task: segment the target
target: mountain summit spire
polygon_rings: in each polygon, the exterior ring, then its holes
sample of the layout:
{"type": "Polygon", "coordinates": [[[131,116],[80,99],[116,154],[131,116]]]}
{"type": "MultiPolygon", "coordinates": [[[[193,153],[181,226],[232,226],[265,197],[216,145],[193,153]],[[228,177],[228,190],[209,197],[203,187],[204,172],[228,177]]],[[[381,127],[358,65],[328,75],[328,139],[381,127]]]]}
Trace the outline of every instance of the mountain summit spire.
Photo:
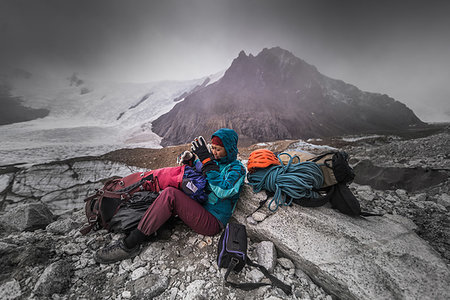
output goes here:
{"type": "Polygon", "coordinates": [[[255,56],[246,54],[242,50],[227,70],[221,80],[214,84],[205,87],[187,97],[170,111],[153,122],[152,130],[163,138],[163,145],[185,143],[200,134],[210,134],[220,127],[227,127],[235,129],[243,141],[254,142],[283,139],[292,139],[330,136],[406,128],[411,125],[423,124],[408,107],[386,95],[364,92],[352,85],[328,77],[322,74],[313,66],[295,56],[290,52],[279,47],[265,48],[255,56]]]}

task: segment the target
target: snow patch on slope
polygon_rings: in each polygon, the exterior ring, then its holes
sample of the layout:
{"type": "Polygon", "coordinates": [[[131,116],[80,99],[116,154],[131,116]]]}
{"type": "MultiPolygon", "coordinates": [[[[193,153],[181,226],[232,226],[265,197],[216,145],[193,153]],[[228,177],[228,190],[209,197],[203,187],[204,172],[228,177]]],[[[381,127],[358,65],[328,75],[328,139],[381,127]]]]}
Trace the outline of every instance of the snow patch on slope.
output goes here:
{"type": "MultiPolygon", "coordinates": [[[[77,156],[90,155],[99,155],[116,149],[134,147],[160,148],[161,138],[151,131],[151,122],[172,109],[175,104],[174,99],[184,93],[188,92],[205,81],[205,78],[186,81],[168,81],[145,83],[125,83],[103,82],[84,79],[75,84],[67,78],[32,77],[27,79],[17,79],[11,82],[11,94],[22,99],[24,105],[34,108],[45,108],[51,111],[47,117],[26,122],[0,126],[0,134],[3,140],[0,144],[0,165],[20,163],[40,163],[52,160],[59,160],[77,156]]],[[[211,76],[210,84],[218,80],[223,76],[223,71],[211,76]]]]}

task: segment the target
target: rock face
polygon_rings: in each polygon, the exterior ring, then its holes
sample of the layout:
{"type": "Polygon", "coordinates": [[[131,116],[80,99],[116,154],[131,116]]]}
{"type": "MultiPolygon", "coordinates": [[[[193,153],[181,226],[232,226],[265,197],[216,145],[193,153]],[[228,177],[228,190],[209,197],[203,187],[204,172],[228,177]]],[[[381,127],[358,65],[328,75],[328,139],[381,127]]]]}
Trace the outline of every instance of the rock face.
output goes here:
{"type": "MultiPolygon", "coordinates": [[[[256,225],[247,224],[247,229],[254,237],[271,240],[277,247],[279,251],[293,260],[297,267],[304,271],[327,291],[346,299],[443,299],[450,294],[450,270],[437,253],[425,242],[414,233],[415,225],[404,217],[389,215],[382,217],[352,218],[325,207],[310,209],[295,205],[281,209],[256,225]]],[[[246,187],[241,197],[235,217],[240,222],[246,225],[246,216],[258,207],[258,202],[252,194],[250,187],[246,187]]]]}
{"type": "Polygon", "coordinates": [[[234,128],[239,134],[241,141],[259,142],[272,140],[330,136],[379,130],[388,130],[404,128],[410,125],[424,124],[405,105],[385,95],[364,92],[352,85],[326,77],[317,71],[315,67],[306,63],[289,52],[280,48],[265,49],[256,56],[246,54],[242,51],[220,80],[186,97],[184,101],[179,103],[168,113],[155,120],[152,124],[152,130],[163,138],[162,145],[182,144],[191,141],[195,136],[208,134],[208,136],[220,127],[234,128]]]}
{"type": "Polygon", "coordinates": [[[95,189],[102,186],[101,181],[115,176],[122,177],[134,172],[140,172],[142,169],[108,161],[90,160],[75,161],[77,160],[50,164],[36,165],[15,173],[8,173],[0,175],[0,193],[6,206],[26,201],[40,201],[48,206],[52,213],[58,215],[75,208],[81,208],[84,204],[83,199],[92,193],[95,189]]]}

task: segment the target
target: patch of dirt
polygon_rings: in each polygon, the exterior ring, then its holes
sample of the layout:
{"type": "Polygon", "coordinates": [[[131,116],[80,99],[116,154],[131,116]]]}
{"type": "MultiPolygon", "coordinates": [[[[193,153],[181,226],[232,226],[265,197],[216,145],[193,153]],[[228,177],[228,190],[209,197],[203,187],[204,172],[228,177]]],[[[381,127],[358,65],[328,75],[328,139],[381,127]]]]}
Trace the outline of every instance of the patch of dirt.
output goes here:
{"type": "MultiPolygon", "coordinates": [[[[167,167],[171,167],[176,166],[176,159],[179,154],[187,150],[190,150],[190,144],[182,144],[184,145],[170,146],[159,149],[138,148],[132,149],[122,149],[110,152],[99,157],[101,159],[108,160],[134,166],[152,170],[167,167]]],[[[241,160],[247,160],[251,152],[258,149],[268,149],[274,152],[282,152],[297,140],[283,140],[270,143],[262,143],[256,144],[246,147],[239,147],[239,151],[238,158],[241,160]]]]}

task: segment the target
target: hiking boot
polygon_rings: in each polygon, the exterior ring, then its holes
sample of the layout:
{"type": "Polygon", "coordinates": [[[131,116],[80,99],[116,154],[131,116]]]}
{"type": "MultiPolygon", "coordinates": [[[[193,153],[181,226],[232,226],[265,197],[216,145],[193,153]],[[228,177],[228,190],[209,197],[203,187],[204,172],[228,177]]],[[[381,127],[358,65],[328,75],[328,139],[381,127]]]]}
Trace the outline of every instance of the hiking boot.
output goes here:
{"type": "Polygon", "coordinates": [[[117,242],[98,250],[94,256],[94,260],[99,263],[104,264],[108,264],[135,257],[139,252],[140,248],[140,244],[130,250],[124,245],[123,239],[117,242]]]}

